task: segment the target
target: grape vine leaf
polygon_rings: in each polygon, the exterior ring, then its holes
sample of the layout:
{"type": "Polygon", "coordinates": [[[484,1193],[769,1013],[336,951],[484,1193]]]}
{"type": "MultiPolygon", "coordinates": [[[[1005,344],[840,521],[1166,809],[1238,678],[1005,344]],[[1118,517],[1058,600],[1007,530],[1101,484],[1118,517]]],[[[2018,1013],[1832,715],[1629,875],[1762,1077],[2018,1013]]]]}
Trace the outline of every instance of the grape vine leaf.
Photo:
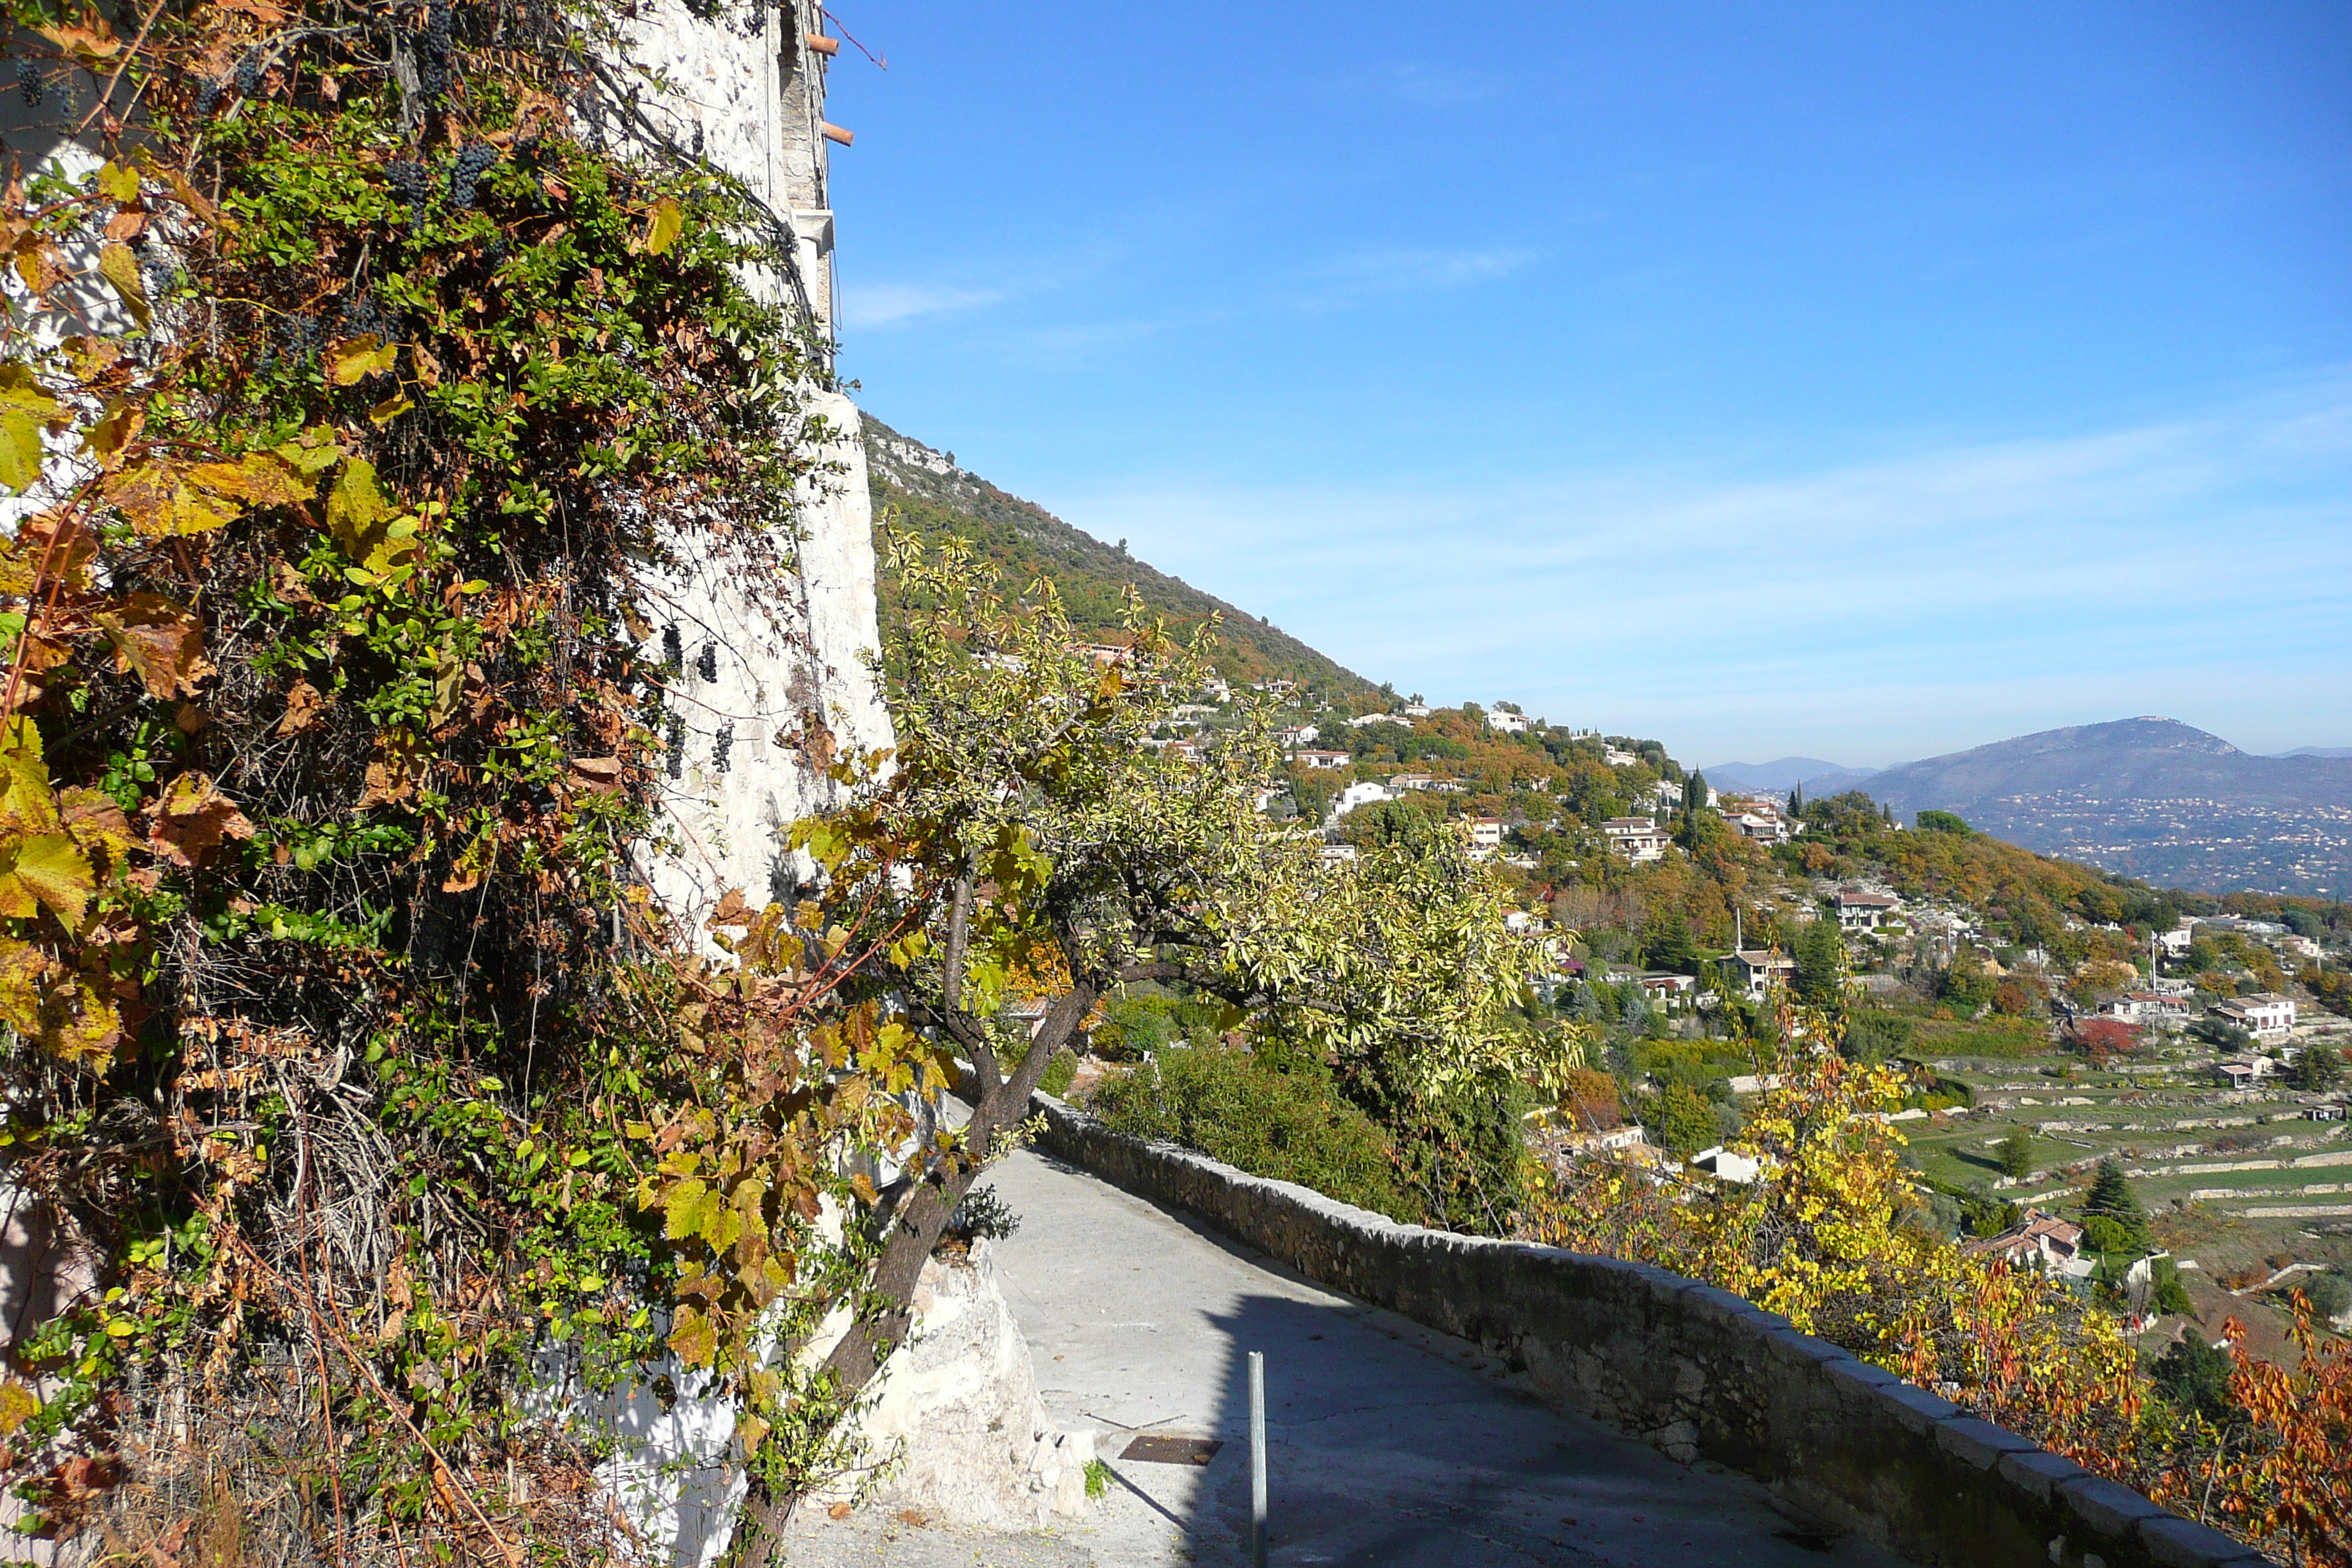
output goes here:
{"type": "Polygon", "coordinates": [[[28,918],[45,905],[68,925],[79,925],[95,889],[95,877],[88,859],[68,833],[55,832],[0,840],[0,917],[28,918]]]}
{"type": "Polygon", "coordinates": [[[149,831],[149,846],[160,858],[184,868],[194,868],[217,849],[224,838],[250,840],[256,828],[232,800],[221,794],[215,782],[208,774],[189,772],[173,780],[154,805],[154,820],[149,831]]]}
{"type": "Polygon", "coordinates": [[[202,625],[198,616],[158,594],[141,592],[131,594],[118,611],[101,612],[91,618],[114,646],[118,672],[136,672],[151,695],[159,700],[194,694],[200,680],[215,672],[215,667],[205,658],[202,625]]]}
{"type": "Polygon", "coordinates": [[[152,317],[152,310],[136,255],[126,244],[116,242],[106,245],[101,250],[99,268],[100,275],[112,286],[140,327],[149,326],[152,317]]]}

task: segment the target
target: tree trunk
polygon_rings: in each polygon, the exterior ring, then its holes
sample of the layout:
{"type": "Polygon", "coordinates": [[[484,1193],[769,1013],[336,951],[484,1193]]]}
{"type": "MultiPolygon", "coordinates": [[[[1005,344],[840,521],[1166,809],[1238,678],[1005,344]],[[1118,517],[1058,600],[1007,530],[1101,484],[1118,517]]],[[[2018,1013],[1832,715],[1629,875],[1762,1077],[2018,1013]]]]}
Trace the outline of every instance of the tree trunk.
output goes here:
{"type": "MultiPolygon", "coordinates": [[[[1092,1008],[1100,993],[1092,984],[1081,982],[1055,1002],[1013,1076],[982,1096],[966,1126],[964,1145],[971,1156],[950,1169],[929,1173],[900,1208],[869,1289],[888,1304],[879,1313],[855,1321],[822,1368],[834,1374],[842,1394],[853,1397],[863,1390],[912,1327],[911,1299],[921,1271],[954,1209],[982,1171],[1001,1137],[1026,1119],[1030,1099],[1047,1064],[1092,1008]]],[[[773,1568],[782,1563],[779,1532],[795,1499],[762,1496],[749,1500],[736,1532],[738,1544],[748,1544],[743,1568],[773,1568]]]]}

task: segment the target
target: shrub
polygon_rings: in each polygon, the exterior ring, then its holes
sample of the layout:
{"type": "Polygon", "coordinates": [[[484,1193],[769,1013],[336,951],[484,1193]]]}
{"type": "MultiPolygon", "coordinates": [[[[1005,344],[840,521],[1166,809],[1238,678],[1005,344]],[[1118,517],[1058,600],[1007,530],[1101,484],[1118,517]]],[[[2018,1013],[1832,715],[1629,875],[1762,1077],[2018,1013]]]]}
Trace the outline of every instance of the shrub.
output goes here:
{"type": "Polygon", "coordinates": [[[1909,1047],[1915,1031],[1913,1021],[1882,1010],[1858,1008],[1849,1014],[1841,1048],[1848,1058],[1858,1061],[1874,1061],[1895,1056],[1909,1047]]]}
{"type": "Polygon", "coordinates": [[[1297,1183],[1334,1198],[1412,1224],[1424,1218],[1423,1207],[1399,1186],[1393,1144],[1381,1127],[1311,1070],[1287,1071],[1250,1052],[1220,1045],[1171,1049],[1152,1062],[1108,1080],[1095,1093],[1090,1107],[1111,1129],[1138,1137],[1181,1143],[1255,1175],[1297,1183]]]}
{"type": "Polygon", "coordinates": [[[2301,1289],[2315,1312],[2331,1319],[2340,1315],[2352,1306],[2352,1281],[2340,1272],[2329,1272],[2311,1276],[2302,1283],[2301,1289]]]}

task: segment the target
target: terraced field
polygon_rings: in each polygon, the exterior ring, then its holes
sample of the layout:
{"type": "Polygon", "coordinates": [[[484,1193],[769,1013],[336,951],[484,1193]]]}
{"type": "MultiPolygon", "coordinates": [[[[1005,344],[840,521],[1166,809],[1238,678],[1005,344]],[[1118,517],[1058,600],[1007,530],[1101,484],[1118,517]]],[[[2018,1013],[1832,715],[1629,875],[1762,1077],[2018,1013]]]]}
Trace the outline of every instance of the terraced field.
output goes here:
{"type": "MultiPolygon", "coordinates": [[[[2245,1092],[2228,1089],[2213,1079],[2210,1051],[2192,1041],[2174,1043],[2117,1070],[2098,1071],[2048,1049],[2033,1055],[1935,1058],[1930,1062],[1945,1083],[1965,1087],[1972,1104],[1908,1129],[1921,1170],[1939,1181],[1991,1190],[2022,1204],[2063,1206],[2079,1193],[2093,1165],[2108,1154],[2119,1156],[2150,1211],[2201,1209],[2273,1230],[2352,1229],[2352,1123],[2310,1118],[2334,1097],[2303,1094],[2273,1079],[2245,1092]],[[1998,1149],[2021,1126],[2033,1135],[2034,1171],[2021,1182],[2003,1176],[1998,1149]]],[[[2352,1026],[2331,1019],[2302,1033],[2298,1044],[2352,1044],[2352,1026]]]]}

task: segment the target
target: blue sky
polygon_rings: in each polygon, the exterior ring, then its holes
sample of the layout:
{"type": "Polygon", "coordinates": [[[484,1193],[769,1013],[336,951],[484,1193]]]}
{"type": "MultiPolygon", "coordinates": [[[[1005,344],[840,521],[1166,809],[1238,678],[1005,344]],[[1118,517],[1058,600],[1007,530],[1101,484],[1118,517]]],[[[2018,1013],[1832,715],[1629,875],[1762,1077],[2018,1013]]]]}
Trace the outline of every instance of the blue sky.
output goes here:
{"type": "Polygon", "coordinates": [[[1362,673],[1442,701],[1510,698],[1555,721],[1655,736],[1696,763],[1799,753],[1877,765],[2062,724],[2164,713],[2259,751],[2352,743],[2352,5],[2263,4],[1923,6],[1264,5],[1253,8],[839,0],[838,21],[890,62],[886,73],[844,49],[830,112],[857,136],[834,161],[846,373],[876,414],[1013,491],[1277,624],[1362,673]]]}

